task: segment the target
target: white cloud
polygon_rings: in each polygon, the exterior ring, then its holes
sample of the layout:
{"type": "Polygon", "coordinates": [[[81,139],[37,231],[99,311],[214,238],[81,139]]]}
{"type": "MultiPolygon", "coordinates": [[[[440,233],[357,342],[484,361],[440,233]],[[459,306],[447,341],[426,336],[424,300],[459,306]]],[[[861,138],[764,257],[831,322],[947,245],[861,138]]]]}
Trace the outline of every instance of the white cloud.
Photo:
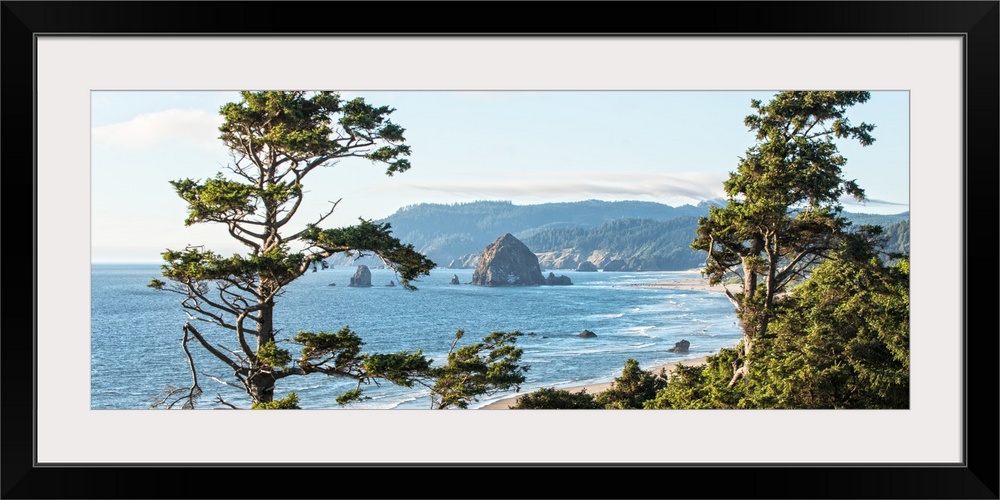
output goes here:
{"type": "Polygon", "coordinates": [[[445,181],[439,184],[413,183],[404,183],[393,185],[389,189],[396,191],[419,191],[464,196],[510,199],[538,199],[551,200],[555,198],[640,199],[650,199],[670,203],[697,202],[723,196],[722,183],[724,176],[697,172],[672,174],[655,174],[628,172],[575,172],[571,173],[540,173],[518,174],[516,178],[484,179],[468,182],[445,181]]]}
{"type": "Polygon", "coordinates": [[[96,142],[114,146],[130,148],[145,148],[159,144],[166,144],[180,142],[209,149],[219,148],[218,129],[222,122],[222,118],[219,114],[197,109],[171,109],[164,111],[139,115],[129,121],[93,128],[92,137],[96,142]]]}
{"type": "Polygon", "coordinates": [[[865,213],[888,214],[896,214],[909,210],[909,203],[904,203],[878,199],[867,199],[863,202],[859,202],[851,197],[845,195],[840,201],[847,211],[865,213]]]}

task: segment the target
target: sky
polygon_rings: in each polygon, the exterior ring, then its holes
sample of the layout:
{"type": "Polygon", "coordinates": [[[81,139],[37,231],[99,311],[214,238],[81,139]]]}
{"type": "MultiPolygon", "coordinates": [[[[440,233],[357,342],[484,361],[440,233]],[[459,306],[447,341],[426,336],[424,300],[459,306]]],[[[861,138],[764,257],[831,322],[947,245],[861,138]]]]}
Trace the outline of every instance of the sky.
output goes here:
{"type": "MultiPolygon", "coordinates": [[[[750,99],[769,100],[774,92],[698,91],[344,91],[343,97],[363,97],[368,103],[396,108],[390,118],[405,129],[405,139],[412,149],[410,171],[387,177],[383,166],[361,159],[345,160],[332,167],[313,171],[304,181],[306,199],[296,218],[304,225],[328,211],[332,202],[340,201],[325,227],[353,225],[359,218],[381,219],[408,205],[420,203],[462,203],[480,200],[508,200],[519,205],[594,199],[652,201],[677,206],[725,197],[722,183],[755,140],[742,120],[751,113],[750,99]]],[[[229,153],[218,138],[219,107],[240,97],[237,92],[93,91],[91,95],[91,258],[92,262],[159,262],[162,251],[200,244],[223,254],[244,251],[230,239],[225,228],[214,223],[184,227],[185,206],[168,181],[186,178],[205,179],[226,171],[229,153]]],[[[865,148],[851,141],[837,141],[841,152],[847,159],[843,177],[856,180],[869,198],[863,205],[845,198],[845,211],[891,215],[909,210],[909,94],[904,91],[874,91],[869,101],[847,110],[851,123],[874,123],[875,143],[865,148]]]]}

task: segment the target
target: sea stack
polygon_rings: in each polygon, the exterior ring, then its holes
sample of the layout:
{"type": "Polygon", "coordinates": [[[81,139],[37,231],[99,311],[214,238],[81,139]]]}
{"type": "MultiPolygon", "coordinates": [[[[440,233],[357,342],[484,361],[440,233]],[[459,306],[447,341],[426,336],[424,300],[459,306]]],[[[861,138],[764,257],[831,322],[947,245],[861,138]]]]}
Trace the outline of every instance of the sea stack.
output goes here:
{"type": "Polygon", "coordinates": [[[564,275],[556,276],[551,271],[543,284],[553,286],[559,286],[572,285],[571,279],[567,276],[564,275]]]}
{"type": "Polygon", "coordinates": [[[667,352],[680,353],[689,353],[690,342],[682,339],[681,341],[677,342],[673,348],[667,350],[667,352]]]}
{"type": "Polygon", "coordinates": [[[482,254],[472,277],[472,284],[484,286],[535,286],[545,284],[545,279],[542,275],[537,256],[523,243],[511,234],[508,233],[500,237],[487,247],[482,254]]]}
{"type": "Polygon", "coordinates": [[[354,287],[370,287],[372,286],[370,269],[364,265],[359,265],[353,277],[351,277],[349,286],[354,287]]]}

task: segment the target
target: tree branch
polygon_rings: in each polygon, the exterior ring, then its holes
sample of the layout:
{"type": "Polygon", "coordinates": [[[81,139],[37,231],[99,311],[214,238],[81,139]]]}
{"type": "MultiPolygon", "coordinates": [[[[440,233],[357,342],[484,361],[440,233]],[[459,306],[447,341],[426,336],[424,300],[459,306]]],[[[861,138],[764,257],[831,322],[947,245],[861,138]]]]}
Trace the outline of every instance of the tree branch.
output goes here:
{"type": "Polygon", "coordinates": [[[203,347],[223,362],[225,363],[235,370],[240,370],[241,366],[212,346],[205,340],[201,333],[196,330],[190,322],[186,322],[183,327],[184,331],[186,332],[190,331],[203,347]]]}

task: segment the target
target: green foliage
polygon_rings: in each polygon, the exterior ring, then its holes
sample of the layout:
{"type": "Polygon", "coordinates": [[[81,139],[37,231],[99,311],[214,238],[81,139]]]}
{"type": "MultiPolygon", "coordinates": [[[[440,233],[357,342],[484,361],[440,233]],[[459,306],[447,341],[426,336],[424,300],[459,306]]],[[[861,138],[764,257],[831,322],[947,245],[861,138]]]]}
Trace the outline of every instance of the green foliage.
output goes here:
{"type": "Polygon", "coordinates": [[[381,378],[405,387],[412,387],[415,381],[421,377],[433,375],[431,368],[431,361],[424,356],[420,349],[414,353],[404,352],[385,354],[375,354],[368,356],[364,364],[364,371],[374,377],[381,378]]]}
{"type": "Polygon", "coordinates": [[[417,251],[411,244],[405,244],[391,235],[391,225],[387,223],[376,223],[361,218],[359,224],[351,227],[321,230],[316,225],[309,225],[302,236],[303,240],[310,244],[333,253],[340,252],[349,257],[364,257],[369,252],[380,257],[396,271],[403,287],[413,290],[417,289],[410,283],[420,276],[427,274],[436,264],[417,251]]]}
{"type": "Polygon", "coordinates": [[[294,343],[302,345],[301,356],[298,362],[302,364],[310,363],[316,366],[327,364],[332,364],[333,369],[345,370],[357,363],[360,355],[363,343],[360,337],[347,326],[335,333],[319,332],[315,333],[300,331],[290,340],[294,343]]]}
{"type": "MultiPolygon", "coordinates": [[[[232,162],[227,171],[204,180],[182,179],[169,183],[187,206],[186,224],[215,223],[225,227],[232,238],[246,247],[247,252],[226,257],[197,245],[163,252],[162,280],[154,278],[148,286],[183,295],[182,304],[192,319],[204,321],[206,333],[188,323],[184,325],[186,350],[189,337],[228,366],[243,385],[253,405],[271,404],[275,382],[287,376],[321,373],[370,381],[374,375],[365,370],[376,365],[391,380],[406,382],[405,373],[418,367],[421,355],[393,361],[399,365],[391,371],[385,359],[362,354],[360,338],[346,327],[335,334],[300,332],[292,341],[303,346],[302,356],[293,367],[290,352],[275,347],[274,302],[287,285],[336,254],[374,254],[398,272],[404,287],[413,290],[412,282],[429,273],[434,263],[391,234],[391,226],[363,220],[357,226],[324,230],[319,227],[337,205],[301,229],[288,230],[304,198],[304,178],[317,168],[332,166],[341,160],[359,157],[384,166],[388,176],[408,170],[410,149],[405,143],[403,128],[389,120],[393,108],[368,104],[360,97],[345,102],[336,92],[265,91],[240,93],[240,101],[225,104],[220,110],[224,120],[219,137],[230,150],[232,162]]],[[[196,367],[191,362],[192,378],[196,380],[196,367]]]]}
{"type": "Polygon", "coordinates": [[[706,366],[675,369],[666,388],[645,404],[646,408],[757,408],[761,409],[806,408],[900,409],[909,407],[909,259],[904,257],[888,265],[878,258],[870,244],[859,238],[845,244],[835,256],[817,267],[777,310],[767,336],[757,340],[757,346],[750,355],[749,373],[741,383],[730,387],[728,383],[739,358],[738,349],[726,349],[709,358],[706,366]]]}
{"type": "Polygon", "coordinates": [[[624,366],[622,375],[614,379],[610,387],[606,390],[596,394],[594,398],[595,403],[606,409],[642,409],[645,401],[654,398],[658,390],[662,389],[667,383],[665,373],[657,374],[640,369],[638,362],[634,359],[628,359],[624,366]]]}
{"type": "Polygon", "coordinates": [[[755,100],[750,104],[756,113],[746,117],[745,123],[756,136],[757,143],[751,146],[724,184],[728,198],[726,207],[711,207],[708,217],[701,218],[691,248],[708,253],[703,273],[713,285],[735,277],[743,289],[727,294],[734,305],[743,330],[740,367],[735,371],[731,384],[747,375],[749,356],[760,339],[765,338],[781,298],[848,235],[849,222],[842,214],[840,198],[846,194],[864,201],[864,192],[855,181],[842,178],[842,169],[847,160],[839,152],[834,139],[857,140],[863,147],[872,144],[874,126],[866,123],[852,126],[846,115],[846,109],[869,100],[869,92],[816,91],[812,92],[779,92],[767,105],[755,100]]]}
{"type": "Polygon", "coordinates": [[[272,409],[301,409],[298,405],[299,400],[296,393],[292,392],[283,398],[276,400],[265,402],[260,402],[252,404],[251,409],[263,409],[267,410],[272,409]]]}
{"type": "Polygon", "coordinates": [[[290,341],[302,346],[301,355],[297,361],[298,369],[305,373],[322,373],[332,376],[350,377],[358,380],[358,386],[337,398],[337,404],[344,405],[368,399],[360,385],[374,383],[380,379],[408,387],[412,386],[416,379],[429,376],[430,360],[426,359],[419,350],[415,353],[400,353],[388,354],[366,353],[362,352],[364,341],[346,325],[336,333],[299,331],[290,341]]]}
{"type": "MultiPolygon", "coordinates": [[[[470,403],[478,401],[480,396],[493,394],[513,388],[517,390],[524,381],[528,367],[518,364],[524,351],[516,346],[516,339],[522,335],[520,331],[504,332],[491,332],[482,341],[454,349],[449,352],[446,364],[436,368],[431,372],[436,379],[432,389],[432,400],[435,408],[445,408],[453,406],[466,409],[470,403]]],[[[460,330],[456,332],[455,344],[462,338],[464,331],[460,330]]]]}
{"type": "MultiPolygon", "coordinates": [[[[591,200],[567,203],[550,203],[531,205],[515,205],[509,202],[484,201],[452,204],[420,204],[403,207],[391,215],[374,223],[391,223],[394,236],[413,245],[416,250],[438,264],[447,265],[454,260],[477,255],[500,234],[510,232],[535,252],[559,251],[571,248],[586,252],[597,251],[626,261],[631,270],[685,270],[702,266],[705,261],[705,252],[690,249],[691,237],[698,225],[698,218],[708,214],[710,206],[706,203],[673,207],[659,203],[630,201],[610,202],[591,200]]],[[[845,217],[853,221],[857,218],[867,224],[887,226],[908,218],[908,214],[894,215],[852,214],[844,212],[845,217]]],[[[338,255],[330,262],[338,266],[355,264],[356,255],[338,255]]],[[[379,265],[380,261],[369,259],[365,263],[379,265]]]]}
{"type": "Polygon", "coordinates": [[[355,389],[348,391],[341,395],[336,398],[335,401],[338,405],[344,406],[364,399],[362,396],[362,390],[359,388],[355,388],[355,389]]]}
{"type": "Polygon", "coordinates": [[[884,229],[885,239],[881,249],[890,254],[907,255],[910,253],[910,224],[908,219],[891,224],[884,229]]]}
{"type": "Polygon", "coordinates": [[[839,154],[834,139],[856,139],[863,147],[873,143],[871,124],[851,125],[845,116],[846,108],[869,100],[868,92],[781,92],[769,104],[751,103],[757,113],[745,120],[758,139],[724,185],[730,200],[725,207],[712,207],[708,217],[700,219],[693,248],[708,252],[705,273],[713,284],[735,279],[743,288],[729,296],[736,307],[744,335],[741,344],[709,358],[707,366],[675,369],[667,386],[644,406],[650,408],[907,408],[909,399],[909,327],[908,228],[894,228],[892,244],[881,227],[862,225],[854,229],[842,212],[839,197],[849,194],[862,201],[865,192],[855,183],[840,176],[846,159],[839,154]],[[888,258],[878,256],[889,248],[888,258]]]}
{"type": "Polygon", "coordinates": [[[635,218],[629,218],[613,220],[596,227],[583,227],[579,226],[538,229],[531,232],[521,240],[535,252],[547,252],[573,248],[585,256],[595,251],[626,261],[629,268],[639,271],[685,270],[701,266],[704,262],[704,253],[689,248],[692,234],[697,225],[697,218],[690,216],[680,216],[664,221],[635,218]]]}
{"type": "Polygon", "coordinates": [[[551,388],[542,388],[528,394],[518,397],[514,405],[509,406],[509,409],[600,409],[604,407],[596,403],[593,395],[589,394],[584,390],[580,392],[572,392],[551,388]]]}
{"type": "Polygon", "coordinates": [[[179,196],[188,203],[188,216],[185,221],[185,225],[208,221],[224,222],[228,220],[243,218],[253,214],[258,201],[264,198],[267,193],[253,185],[249,185],[236,181],[226,179],[219,172],[216,177],[200,183],[190,179],[184,179],[170,182],[179,196]]]}
{"type": "Polygon", "coordinates": [[[820,266],[806,283],[797,288],[790,303],[783,307],[773,326],[773,334],[763,341],[761,355],[755,357],[751,366],[753,406],[765,407],[818,408],[909,408],[909,260],[904,258],[891,265],[885,265],[873,254],[866,259],[832,259],[820,266]]]}
{"type": "Polygon", "coordinates": [[[708,357],[705,365],[689,366],[682,363],[676,366],[669,375],[669,382],[652,398],[643,403],[645,409],[685,409],[738,408],[744,385],[728,386],[733,374],[733,366],[739,358],[739,349],[723,349],[716,354],[708,357]]]}
{"type": "Polygon", "coordinates": [[[574,393],[568,391],[549,388],[543,388],[526,395],[519,397],[511,409],[642,409],[647,401],[654,399],[658,392],[667,386],[666,373],[662,371],[657,374],[641,369],[636,359],[627,359],[620,377],[615,378],[608,389],[592,395],[584,391],[574,393]]]}
{"type": "Polygon", "coordinates": [[[220,127],[221,138],[229,148],[248,157],[254,157],[262,152],[278,151],[291,162],[310,161],[317,165],[337,157],[356,156],[387,164],[386,175],[407,171],[411,165],[404,157],[409,155],[409,148],[402,143],[404,130],[387,117],[395,110],[387,106],[371,106],[361,97],[344,102],[338,93],[325,91],[313,93],[301,92],[266,91],[262,92],[241,92],[242,102],[225,104],[221,110],[226,122],[220,127]],[[349,134],[337,134],[338,130],[349,134]]]}
{"type": "Polygon", "coordinates": [[[335,333],[319,332],[299,332],[290,342],[302,345],[302,353],[294,370],[303,374],[316,373],[354,378],[359,384],[336,399],[338,405],[346,405],[370,399],[364,393],[363,385],[385,381],[406,387],[411,387],[418,384],[430,389],[433,408],[440,409],[452,407],[466,408],[482,396],[519,387],[528,368],[519,364],[522,352],[515,344],[520,332],[494,332],[485,337],[482,341],[454,349],[465,333],[459,329],[445,365],[437,366],[419,350],[414,352],[380,353],[364,353],[362,339],[347,326],[335,333]]]}
{"type": "Polygon", "coordinates": [[[274,340],[270,340],[259,348],[257,352],[257,357],[260,363],[265,366],[275,368],[283,368],[292,360],[289,351],[278,348],[274,340]]]}
{"type": "MultiPolygon", "coordinates": [[[[696,217],[706,212],[705,208],[692,206],[674,207],[652,202],[626,201],[612,202],[590,200],[568,203],[549,203],[533,205],[517,205],[504,201],[483,201],[449,204],[417,204],[404,207],[380,222],[390,222],[396,235],[439,264],[447,265],[453,260],[471,254],[478,254],[500,234],[510,232],[523,241],[535,233],[566,226],[587,227],[623,218],[665,221],[680,217],[696,217]]],[[[677,255],[662,254],[657,257],[678,261],[677,257],[686,254],[695,254],[687,248],[689,241],[684,241],[677,247],[677,255]]],[[[528,247],[535,251],[547,251],[537,248],[533,244],[528,247]]],[[[346,264],[349,259],[342,257],[338,262],[346,264]]],[[[675,227],[670,230],[679,233],[683,230],[675,227]]],[[[704,259],[699,257],[695,264],[700,265],[704,259]]]]}

